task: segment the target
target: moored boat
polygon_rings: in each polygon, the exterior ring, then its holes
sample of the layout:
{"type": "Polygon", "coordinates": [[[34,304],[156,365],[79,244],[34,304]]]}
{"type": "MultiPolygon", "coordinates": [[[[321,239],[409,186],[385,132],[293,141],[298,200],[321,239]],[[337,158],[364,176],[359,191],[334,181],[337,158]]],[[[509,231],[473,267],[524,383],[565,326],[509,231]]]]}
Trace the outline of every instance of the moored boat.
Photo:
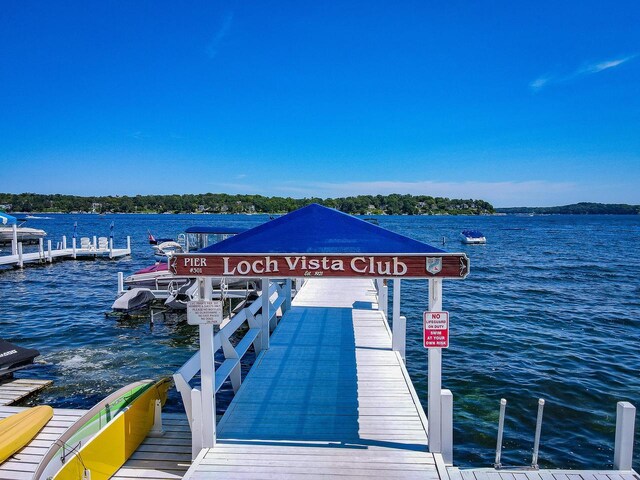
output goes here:
{"type": "Polygon", "coordinates": [[[0,339],[0,377],[6,376],[19,369],[24,368],[32,364],[35,358],[40,355],[39,351],[35,349],[24,348],[13,344],[7,341],[0,339]]]}
{"type": "Polygon", "coordinates": [[[463,230],[461,233],[461,242],[465,244],[484,244],[487,242],[486,238],[483,233],[477,230],[463,230]]]}

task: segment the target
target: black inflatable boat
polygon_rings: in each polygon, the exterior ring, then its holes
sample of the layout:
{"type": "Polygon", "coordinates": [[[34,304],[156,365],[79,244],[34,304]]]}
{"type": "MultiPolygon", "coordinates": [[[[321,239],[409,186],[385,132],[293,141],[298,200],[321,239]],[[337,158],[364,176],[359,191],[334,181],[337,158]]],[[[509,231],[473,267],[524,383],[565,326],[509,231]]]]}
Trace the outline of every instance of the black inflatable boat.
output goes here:
{"type": "Polygon", "coordinates": [[[38,350],[20,347],[4,340],[0,339],[0,378],[14,371],[31,365],[36,357],[40,354],[38,350]]]}

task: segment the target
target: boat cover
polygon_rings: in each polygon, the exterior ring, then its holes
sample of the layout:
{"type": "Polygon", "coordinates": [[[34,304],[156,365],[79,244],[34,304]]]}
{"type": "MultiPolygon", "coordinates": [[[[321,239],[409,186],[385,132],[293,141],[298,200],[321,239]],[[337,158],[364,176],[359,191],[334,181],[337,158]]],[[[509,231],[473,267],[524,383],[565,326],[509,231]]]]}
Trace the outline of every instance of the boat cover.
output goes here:
{"type": "Polygon", "coordinates": [[[40,354],[38,350],[20,347],[4,340],[0,339],[0,376],[4,375],[10,372],[28,365],[32,363],[35,358],[40,354]]]}
{"type": "Polygon", "coordinates": [[[199,253],[253,253],[258,254],[281,253],[304,254],[318,253],[377,254],[444,253],[444,251],[421,242],[385,229],[350,215],[316,204],[312,204],[200,250],[199,253]]]}
{"type": "Polygon", "coordinates": [[[17,219],[14,217],[3,212],[0,212],[0,225],[12,225],[17,224],[17,219]]]}
{"type": "Polygon", "coordinates": [[[479,238],[484,237],[484,236],[480,231],[476,230],[463,230],[462,233],[465,237],[470,238],[479,238]]]}

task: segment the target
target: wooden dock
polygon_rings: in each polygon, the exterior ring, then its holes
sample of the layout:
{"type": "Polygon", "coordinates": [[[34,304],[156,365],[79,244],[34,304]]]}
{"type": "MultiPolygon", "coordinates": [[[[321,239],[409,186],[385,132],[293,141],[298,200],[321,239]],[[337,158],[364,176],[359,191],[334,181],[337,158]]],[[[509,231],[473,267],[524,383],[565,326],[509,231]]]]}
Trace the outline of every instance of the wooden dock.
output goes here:
{"type": "MultiPolygon", "coordinates": [[[[148,437],[127,462],[112,478],[120,480],[145,479],[154,480],[181,479],[191,463],[190,431],[184,414],[162,413],[164,434],[160,437],[148,437]]],[[[48,449],[61,435],[69,427],[84,414],[86,410],[66,409],[54,409],[54,416],[42,430],[29,444],[0,465],[0,480],[31,480],[38,464],[48,449]]],[[[0,411],[0,420],[25,409],[21,407],[1,406],[0,411]]]]}
{"type": "Polygon", "coordinates": [[[0,379],[0,406],[10,405],[52,384],[52,381],[48,380],[30,379],[18,379],[9,377],[4,379],[0,379]]]}
{"type": "MultiPolygon", "coordinates": [[[[0,479],[5,480],[32,480],[33,476],[38,464],[45,454],[48,448],[60,437],[62,433],[78,419],[86,411],[82,410],[54,409],[54,416],[48,423],[29,444],[0,465],[0,479]]],[[[0,420],[25,409],[20,407],[16,407],[0,406],[0,420]]]]}
{"type": "Polygon", "coordinates": [[[270,340],[270,347],[260,355],[218,426],[217,444],[213,449],[203,449],[185,476],[188,480],[222,476],[236,479],[255,478],[291,479],[296,478],[372,478],[438,479],[434,456],[427,451],[427,428],[426,417],[399,354],[391,350],[391,335],[383,313],[377,310],[377,296],[371,279],[337,280],[309,280],[295,298],[292,308],[284,316],[270,340]]]}

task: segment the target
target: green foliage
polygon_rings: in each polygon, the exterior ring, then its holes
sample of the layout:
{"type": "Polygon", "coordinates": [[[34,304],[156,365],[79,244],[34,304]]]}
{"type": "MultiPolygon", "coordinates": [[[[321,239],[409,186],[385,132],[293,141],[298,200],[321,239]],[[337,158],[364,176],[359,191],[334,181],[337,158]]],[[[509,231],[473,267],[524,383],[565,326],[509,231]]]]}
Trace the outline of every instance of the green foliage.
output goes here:
{"type": "Polygon", "coordinates": [[[354,197],[321,199],[317,198],[294,199],[289,197],[266,197],[259,195],[197,194],[179,195],[167,195],[84,197],[65,195],[45,195],[29,193],[16,194],[0,193],[0,209],[3,204],[7,210],[17,212],[59,212],[66,213],[75,212],[158,213],[286,213],[312,203],[318,203],[350,214],[373,215],[460,214],[478,215],[495,213],[493,206],[486,201],[469,199],[453,199],[420,195],[418,196],[394,194],[388,195],[362,195],[354,197]]]}
{"type": "Polygon", "coordinates": [[[498,208],[495,212],[515,214],[602,214],[625,215],[633,215],[640,214],[640,205],[616,204],[609,204],[583,202],[564,206],[548,207],[526,207],[498,208]]]}

